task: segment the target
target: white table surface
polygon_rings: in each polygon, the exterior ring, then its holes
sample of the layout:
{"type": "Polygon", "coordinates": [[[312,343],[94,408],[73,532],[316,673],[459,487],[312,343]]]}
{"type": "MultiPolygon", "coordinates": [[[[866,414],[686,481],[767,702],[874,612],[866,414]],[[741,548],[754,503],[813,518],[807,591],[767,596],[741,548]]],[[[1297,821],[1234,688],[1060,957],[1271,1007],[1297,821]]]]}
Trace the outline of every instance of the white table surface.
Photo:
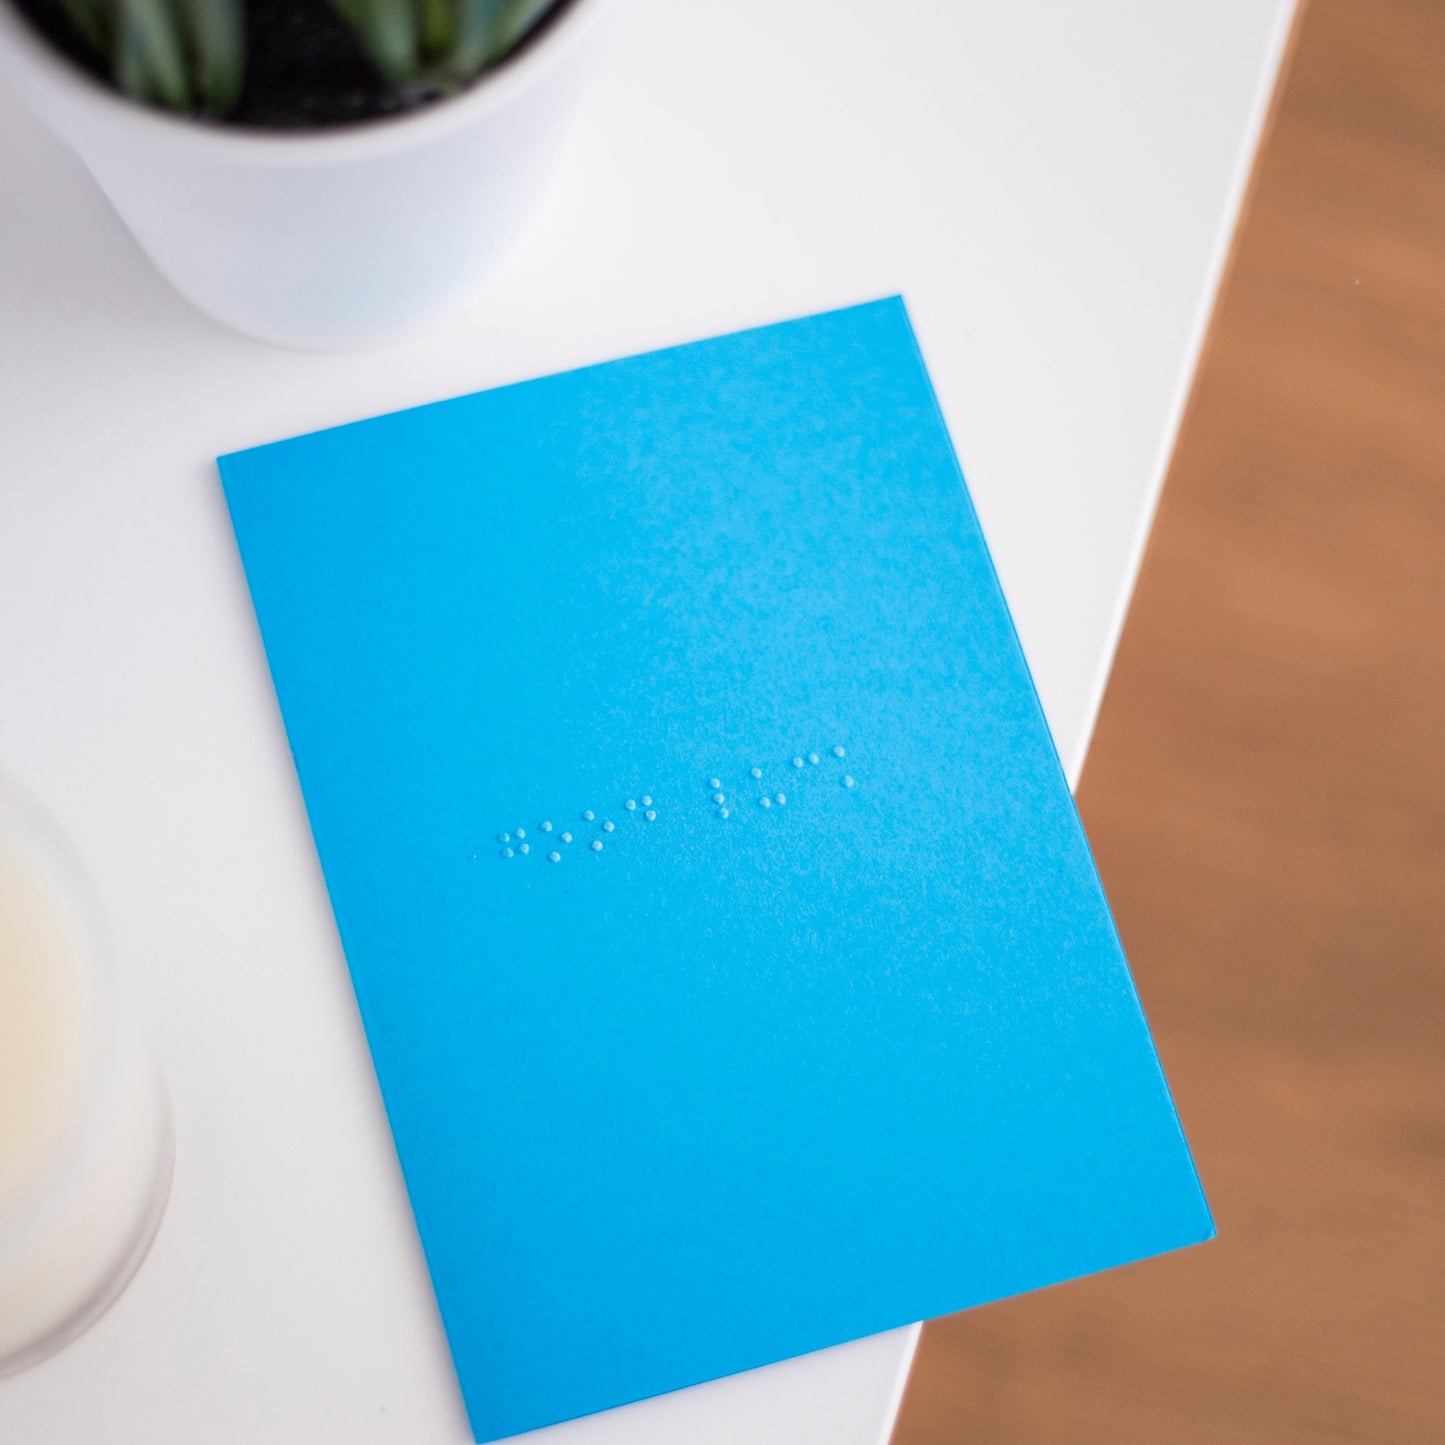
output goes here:
{"type": "MultiPolygon", "coordinates": [[[[469,1436],[336,938],[211,459],[218,453],[386,410],[893,292],[905,294],[1068,772],[1077,777],[1287,32],[1292,0],[892,0],[638,1],[602,79],[588,99],[564,175],[529,253],[481,307],[425,341],[367,355],[289,354],[233,337],[191,311],[152,272],[82,170],[3,90],[0,117],[0,766],[44,800],[88,857],[108,906],[125,968],[146,1007],[176,1101],[180,1144],[172,1203],[150,1258],[117,1307],[68,1352],[0,1385],[0,1442],[464,1441],[469,1436]]],[[[546,1431],[557,1443],[876,1445],[890,1430],[915,1342],[915,1327],[546,1431]]]]}

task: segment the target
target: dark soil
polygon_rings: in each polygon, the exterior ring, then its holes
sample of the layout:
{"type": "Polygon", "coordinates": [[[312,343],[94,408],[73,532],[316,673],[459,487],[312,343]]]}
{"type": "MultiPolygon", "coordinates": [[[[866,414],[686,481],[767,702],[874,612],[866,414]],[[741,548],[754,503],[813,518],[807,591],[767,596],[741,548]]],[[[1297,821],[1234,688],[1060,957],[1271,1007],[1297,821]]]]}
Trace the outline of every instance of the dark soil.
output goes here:
{"type": "MultiPolygon", "coordinates": [[[[434,103],[440,95],[418,91],[397,92],[379,77],[347,26],[325,0],[244,0],[246,63],[243,91],[235,111],[223,119],[225,124],[259,129],[303,129],[333,127],[434,103]]],[[[9,0],[66,58],[103,83],[110,84],[109,67],[74,26],[60,0],[9,0]]],[[[529,46],[550,26],[569,0],[561,0],[502,63],[529,46]]]]}

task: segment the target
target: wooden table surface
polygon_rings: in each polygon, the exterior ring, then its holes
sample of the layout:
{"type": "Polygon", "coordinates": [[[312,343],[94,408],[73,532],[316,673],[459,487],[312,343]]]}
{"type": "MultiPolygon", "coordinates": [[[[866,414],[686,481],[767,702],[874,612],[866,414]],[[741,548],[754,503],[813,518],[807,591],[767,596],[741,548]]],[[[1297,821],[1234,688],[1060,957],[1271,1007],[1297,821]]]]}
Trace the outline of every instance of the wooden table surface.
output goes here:
{"type": "Polygon", "coordinates": [[[894,1445],[940,1442],[1418,1442],[1445,1440],[1445,5],[1439,0],[1312,0],[1303,18],[1167,486],[1080,792],[1080,803],[1221,1233],[1214,1244],[927,1326],[894,1445]]]}

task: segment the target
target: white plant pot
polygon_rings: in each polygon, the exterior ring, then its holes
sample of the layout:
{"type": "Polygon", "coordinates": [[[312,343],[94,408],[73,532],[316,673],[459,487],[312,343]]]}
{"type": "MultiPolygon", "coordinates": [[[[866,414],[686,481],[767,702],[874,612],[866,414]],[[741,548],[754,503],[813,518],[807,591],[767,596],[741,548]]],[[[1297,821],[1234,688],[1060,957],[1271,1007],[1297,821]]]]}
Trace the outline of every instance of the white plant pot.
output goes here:
{"type": "Polygon", "coordinates": [[[79,155],[158,270],[199,309],[241,332],[279,344],[318,349],[359,347],[395,340],[463,306],[494,280],[517,250],[554,171],[569,120],[605,44],[621,0],[572,0],[533,42],[460,95],[406,114],[312,132],[263,131],[182,119],[132,103],[97,83],[52,50],[4,0],[0,0],[0,65],[60,138],[79,155]]]}

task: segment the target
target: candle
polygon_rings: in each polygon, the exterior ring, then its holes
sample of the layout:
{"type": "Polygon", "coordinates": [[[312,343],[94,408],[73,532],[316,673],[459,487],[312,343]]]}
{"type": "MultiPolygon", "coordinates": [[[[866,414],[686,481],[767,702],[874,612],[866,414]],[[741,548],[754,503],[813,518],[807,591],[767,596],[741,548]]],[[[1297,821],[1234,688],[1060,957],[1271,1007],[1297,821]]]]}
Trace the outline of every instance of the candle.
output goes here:
{"type": "Polygon", "coordinates": [[[28,803],[0,783],[0,1376],[39,1359],[73,1339],[117,1297],[144,1257],[159,1223],[169,1189],[173,1143],[170,1107],[161,1076],[132,1011],[114,984],[104,930],[80,870],[56,834],[28,803]]]}

